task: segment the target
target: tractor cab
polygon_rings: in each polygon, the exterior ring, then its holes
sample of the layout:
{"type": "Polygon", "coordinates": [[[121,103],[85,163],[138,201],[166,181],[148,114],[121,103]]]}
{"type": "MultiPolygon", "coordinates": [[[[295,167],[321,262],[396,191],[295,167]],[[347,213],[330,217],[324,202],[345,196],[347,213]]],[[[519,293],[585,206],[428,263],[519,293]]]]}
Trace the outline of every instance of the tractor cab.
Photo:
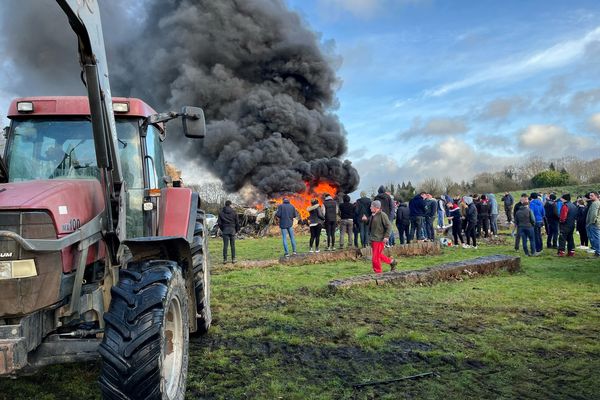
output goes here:
{"type": "MultiPolygon", "coordinates": [[[[42,180],[101,180],[101,173],[97,165],[88,97],[32,97],[13,100],[9,110],[10,126],[7,131],[7,139],[4,156],[8,182],[24,182],[42,180]]],[[[149,118],[158,114],[141,100],[130,98],[113,98],[119,157],[126,190],[127,237],[155,236],[157,227],[156,214],[160,190],[166,187],[170,180],[165,171],[165,162],[161,142],[165,139],[164,123],[149,123],[149,118]]]]}

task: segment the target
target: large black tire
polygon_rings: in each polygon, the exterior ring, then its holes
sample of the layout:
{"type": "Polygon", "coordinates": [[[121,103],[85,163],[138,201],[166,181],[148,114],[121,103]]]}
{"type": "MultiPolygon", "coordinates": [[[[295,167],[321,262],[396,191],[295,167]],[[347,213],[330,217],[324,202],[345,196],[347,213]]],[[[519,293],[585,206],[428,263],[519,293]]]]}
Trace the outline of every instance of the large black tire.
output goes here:
{"type": "Polygon", "coordinates": [[[129,263],[127,270],[120,271],[119,284],[111,289],[112,299],[108,312],[104,315],[105,325],[104,339],[98,349],[103,361],[99,381],[104,399],[133,399],[184,400],[188,363],[189,320],[187,293],[181,271],[177,263],[170,261],[145,261],[129,263]]]}
{"type": "Polygon", "coordinates": [[[194,233],[194,237],[191,249],[194,277],[195,292],[197,304],[197,324],[199,333],[206,333],[210,328],[212,321],[212,316],[210,304],[210,269],[208,249],[208,231],[205,224],[205,211],[199,210],[197,214],[194,233]]]}

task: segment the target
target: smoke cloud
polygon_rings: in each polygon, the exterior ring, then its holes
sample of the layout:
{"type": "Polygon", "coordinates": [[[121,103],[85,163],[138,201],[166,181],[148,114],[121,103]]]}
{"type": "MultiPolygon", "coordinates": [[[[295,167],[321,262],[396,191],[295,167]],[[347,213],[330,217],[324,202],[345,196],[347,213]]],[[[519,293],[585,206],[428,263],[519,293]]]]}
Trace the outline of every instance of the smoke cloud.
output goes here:
{"type": "MultiPolygon", "coordinates": [[[[337,183],[343,192],[353,192],[359,183],[358,173],[349,162],[341,159],[347,149],[344,129],[332,110],[336,107],[335,91],[340,83],[335,74],[335,64],[340,61],[321,45],[319,37],[306,26],[297,14],[288,10],[282,0],[147,0],[130,3],[125,9],[122,2],[105,2],[101,4],[113,95],[140,97],[159,110],[177,109],[183,105],[201,106],[206,113],[208,133],[206,139],[193,141],[184,138],[177,132],[170,132],[166,145],[170,153],[208,168],[223,181],[227,190],[236,191],[250,183],[266,196],[305,189],[304,181],[328,180],[337,183]]],[[[23,34],[23,20],[30,22],[41,11],[38,2],[9,0],[13,7],[2,4],[0,11],[20,10],[19,22],[15,22],[9,40],[0,46],[20,55],[13,60],[20,61],[39,54],[40,45],[23,34]]],[[[59,17],[45,20],[35,27],[37,34],[56,42],[44,45],[61,51],[52,60],[52,77],[63,73],[61,59],[69,60],[71,69],[77,69],[75,40],[51,34],[66,19],[59,17]]],[[[42,71],[42,64],[32,62],[42,71]]],[[[52,92],[64,94],[63,89],[52,92]]],[[[14,92],[16,88],[3,88],[14,92]]],[[[8,12],[2,12],[4,20],[8,12]]],[[[24,94],[40,94],[35,91],[24,94]]]]}

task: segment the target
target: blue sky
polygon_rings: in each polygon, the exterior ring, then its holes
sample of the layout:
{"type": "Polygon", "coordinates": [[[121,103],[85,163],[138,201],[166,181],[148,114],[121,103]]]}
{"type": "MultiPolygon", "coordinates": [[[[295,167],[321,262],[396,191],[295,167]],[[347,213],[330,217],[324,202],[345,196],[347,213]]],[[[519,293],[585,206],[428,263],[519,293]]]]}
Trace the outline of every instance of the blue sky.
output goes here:
{"type": "Polygon", "coordinates": [[[337,72],[342,82],[338,95],[340,107],[337,111],[348,133],[349,157],[361,174],[361,188],[366,189],[392,181],[410,180],[414,183],[428,177],[467,179],[480,172],[496,170],[508,164],[517,164],[533,156],[548,158],[576,156],[588,159],[600,157],[600,1],[380,0],[286,0],[291,8],[299,12],[310,27],[322,35],[323,46],[343,60],[337,72]]]}

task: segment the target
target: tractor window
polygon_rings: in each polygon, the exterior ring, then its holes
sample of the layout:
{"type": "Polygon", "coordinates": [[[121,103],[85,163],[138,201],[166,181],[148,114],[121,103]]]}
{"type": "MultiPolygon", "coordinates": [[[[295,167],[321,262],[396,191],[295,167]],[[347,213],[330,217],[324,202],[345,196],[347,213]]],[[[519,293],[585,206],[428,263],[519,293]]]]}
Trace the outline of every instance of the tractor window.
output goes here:
{"type": "Polygon", "coordinates": [[[131,238],[143,236],[143,209],[144,187],[139,131],[138,120],[129,118],[130,119],[117,119],[116,123],[118,138],[118,145],[123,177],[128,189],[126,202],[127,206],[127,232],[126,237],[131,238]]]}
{"type": "Polygon", "coordinates": [[[12,134],[7,150],[7,162],[10,182],[35,180],[40,179],[62,179],[99,178],[99,173],[96,163],[91,123],[87,119],[57,120],[33,119],[29,120],[17,120],[12,123],[12,134]]]}
{"type": "MultiPolygon", "coordinates": [[[[152,157],[155,171],[149,170],[151,186],[154,188],[164,188],[166,185],[164,178],[166,174],[164,156],[161,142],[159,132],[154,126],[149,126],[147,130],[146,143],[148,156],[152,157]]],[[[152,168],[152,162],[148,163],[152,168]]]]}

